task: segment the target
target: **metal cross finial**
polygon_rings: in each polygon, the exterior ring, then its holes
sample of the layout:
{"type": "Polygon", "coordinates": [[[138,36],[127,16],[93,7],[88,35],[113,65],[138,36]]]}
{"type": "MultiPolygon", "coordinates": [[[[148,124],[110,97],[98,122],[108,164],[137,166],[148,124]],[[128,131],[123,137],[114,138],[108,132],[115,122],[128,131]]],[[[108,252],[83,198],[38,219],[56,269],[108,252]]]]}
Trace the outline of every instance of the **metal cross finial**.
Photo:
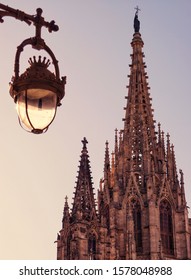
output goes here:
{"type": "Polygon", "coordinates": [[[138,5],[134,8],[136,11],[136,15],[138,15],[138,12],[142,10],[140,9],[139,9],[138,5]]]}
{"type": "Polygon", "coordinates": [[[85,136],[81,142],[83,143],[83,148],[86,148],[86,144],[88,143],[87,138],[86,140],[85,136]]]}

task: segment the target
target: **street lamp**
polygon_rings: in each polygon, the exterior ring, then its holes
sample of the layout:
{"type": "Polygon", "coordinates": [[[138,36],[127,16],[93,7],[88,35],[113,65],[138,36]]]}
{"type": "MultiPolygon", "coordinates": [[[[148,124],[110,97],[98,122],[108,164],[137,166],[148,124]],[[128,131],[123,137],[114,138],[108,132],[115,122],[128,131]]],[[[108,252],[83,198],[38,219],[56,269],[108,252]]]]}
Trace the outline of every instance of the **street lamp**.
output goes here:
{"type": "Polygon", "coordinates": [[[10,16],[25,22],[29,25],[33,22],[36,32],[35,37],[26,39],[17,47],[17,51],[15,57],[14,75],[10,83],[10,96],[14,99],[19,119],[19,122],[24,129],[33,133],[38,134],[46,132],[49,126],[53,121],[56,115],[57,107],[61,105],[61,101],[65,94],[66,77],[60,78],[58,63],[54,54],[41,37],[41,29],[43,26],[47,28],[49,32],[58,31],[58,27],[54,21],[46,22],[42,16],[42,9],[38,8],[36,11],[37,15],[29,15],[23,12],[4,5],[0,3],[0,22],[4,22],[3,19],[4,16],[10,16]],[[51,72],[48,68],[51,63],[46,57],[42,58],[41,56],[37,57],[29,58],[29,66],[23,74],[19,75],[20,63],[20,57],[21,53],[27,45],[31,45],[35,49],[39,51],[43,50],[48,53],[52,61],[54,68],[54,72],[51,72]]]}

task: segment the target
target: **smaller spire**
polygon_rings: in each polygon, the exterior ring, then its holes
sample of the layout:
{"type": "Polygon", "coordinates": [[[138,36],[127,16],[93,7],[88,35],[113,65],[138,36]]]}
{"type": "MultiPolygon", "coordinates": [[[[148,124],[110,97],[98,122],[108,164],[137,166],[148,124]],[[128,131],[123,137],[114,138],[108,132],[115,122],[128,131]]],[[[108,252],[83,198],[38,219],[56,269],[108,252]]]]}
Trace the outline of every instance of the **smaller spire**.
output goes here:
{"type": "Polygon", "coordinates": [[[167,142],[170,143],[170,135],[171,134],[167,133],[167,142]]]}
{"type": "Polygon", "coordinates": [[[115,162],[117,165],[118,161],[118,153],[119,149],[118,142],[118,131],[119,130],[115,129],[115,151],[114,149],[115,157],[115,162]]]}
{"type": "Polygon", "coordinates": [[[184,174],[182,170],[181,169],[179,170],[180,174],[180,182],[181,186],[184,186],[184,174]]]}
{"type": "Polygon", "coordinates": [[[180,169],[179,171],[180,175],[180,179],[181,193],[181,202],[184,207],[186,204],[185,192],[184,185],[184,174],[182,170],[180,169]]]}
{"type": "Polygon", "coordinates": [[[162,146],[165,147],[165,141],[164,132],[163,129],[161,133],[162,139],[162,146]]]}
{"type": "Polygon", "coordinates": [[[119,135],[119,149],[120,153],[122,150],[122,144],[123,134],[123,130],[120,130],[119,135]]]}
{"type": "MultiPolygon", "coordinates": [[[[158,135],[158,150],[159,156],[161,161],[165,161],[165,144],[164,137],[164,133],[165,132],[161,131],[161,125],[162,124],[158,123],[158,133],[157,131],[158,135]]],[[[163,170],[164,172],[164,169],[163,170]]]]}
{"type": "Polygon", "coordinates": [[[171,155],[170,154],[170,135],[168,132],[166,136],[167,138],[167,156],[171,155]]]}
{"type": "Polygon", "coordinates": [[[167,138],[166,145],[166,152],[167,168],[167,175],[170,180],[173,180],[172,165],[171,147],[170,140],[170,135],[171,134],[167,133],[166,138],[167,138]]]}
{"type": "Polygon", "coordinates": [[[73,206],[71,214],[72,220],[73,221],[80,219],[84,219],[88,221],[93,220],[96,216],[95,200],[94,197],[93,186],[91,174],[89,157],[88,153],[87,146],[86,146],[88,142],[85,137],[84,137],[82,141],[83,146],[82,149],[80,163],[79,168],[76,185],[74,195],[73,206]]]}
{"type": "Polygon", "coordinates": [[[111,186],[114,187],[114,183],[115,173],[115,154],[113,151],[111,154],[112,157],[111,162],[111,186]]]}
{"type": "Polygon", "coordinates": [[[117,155],[118,151],[118,130],[116,127],[115,132],[115,152],[117,155]]]}
{"type": "Polygon", "coordinates": [[[158,126],[158,143],[161,144],[161,125],[159,121],[158,126]]]}
{"type": "Polygon", "coordinates": [[[68,203],[68,198],[66,195],[65,200],[64,209],[63,214],[63,218],[62,222],[63,224],[63,228],[69,223],[70,215],[68,203]]]}
{"type": "Polygon", "coordinates": [[[178,180],[178,176],[177,172],[176,161],[174,149],[174,145],[172,143],[171,147],[172,157],[173,170],[174,182],[177,182],[178,180]]]}
{"type": "Polygon", "coordinates": [[[104,179],[102,178],[101,177],[99,186],[100,188],[100,192],[103,192],[103,187],[104,179]]]}
{"type": "Polygon", "coordinates": [[[111,164],[112,173],[114,173],[113,170],[114,172],[115,166],[115,153],[113,152],[111,153],[112,157],[111,164]]]}
{"type": "Polygon", "coordinates": [[[109,180],[110,178],[110,164],[109,149],[109,144],[107,140],[106,142],[105,155],[104,170],[104,180],[109,180]]]}

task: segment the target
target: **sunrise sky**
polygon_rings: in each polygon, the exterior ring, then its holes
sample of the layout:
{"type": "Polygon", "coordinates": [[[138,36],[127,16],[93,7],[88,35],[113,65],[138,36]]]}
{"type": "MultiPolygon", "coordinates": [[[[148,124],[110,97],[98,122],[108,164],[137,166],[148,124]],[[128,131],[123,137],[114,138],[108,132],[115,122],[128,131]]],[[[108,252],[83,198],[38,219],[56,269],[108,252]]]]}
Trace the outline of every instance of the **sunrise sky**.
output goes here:
{"type": "MultiPolygon", "coordinates": [[[[140,31],[144,42],[144,50],[151,95],[153,99],[154,117],[157,122],[161,121],[161,126],[165,133],[169,132],[171,141],[174,145],[177,165],[177,170],[182,169],[185,175],[185,187],[188,206],[191,206],[191,109],[191,69],[191,18],[190,14],[191,6],[190,0],[60,0],[35,0],[31,1],[17,0],[7,0],[2,3],[30,14],[36,14],[36,8],[42,7],[43,15],[47,21],[55,20],[61,30],[52,34],[43,28],[42,36],[55,55],[59,62],[61,76],[67,76],[66,94],[54,120],[47,133],[40,135],[33,135],[24,131],[19,125],[13,100],[9,95],[9,83],[13,74],[14,60],[17,46],[25,39],[34,36],[34,26],[28,26],[24,23],[11,18],[4,18],[4,23],[0,24],[1,43],[0,62],[0,129],[1,133],[0,140],[0,259],[56,259],[56,243],[57,233],[61,228],[61,222],[65,196],[68,196],[71,205],[78,167],[82,145],[81,141],[84,135],[87,139],[95,192],[103,175],[103,165],[106,139],[109,141],[110,153],[114,145],[114,130],[123,128],[124,108],[126,104],[125,96],[127,89],[131,49],[130,43],[133,35],[133,21],[136,5],[140,7],[139,19],[141,23],[140,31]]],[[[21,72],[25,70],[28,58],[39,53],[28,47],[21,56],[21,72]]]]}

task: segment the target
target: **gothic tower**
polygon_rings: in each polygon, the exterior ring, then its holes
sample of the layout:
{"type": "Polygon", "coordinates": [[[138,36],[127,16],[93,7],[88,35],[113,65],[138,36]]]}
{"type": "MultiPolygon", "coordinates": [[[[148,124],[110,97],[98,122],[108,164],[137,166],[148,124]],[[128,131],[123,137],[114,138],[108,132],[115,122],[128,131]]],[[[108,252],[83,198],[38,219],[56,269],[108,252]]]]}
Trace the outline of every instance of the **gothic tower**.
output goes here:
{"type": "Polygon", "coordinates": [[[96,240],[98,239],[98,235],[96,230],[98,226],[98,222],[94,196],[93,189],[93,185],[91,175],[89,157],[87,149],[87,141],[85,137],[82,141],[83,145],[80,162],[75,191],[74,194],[74,200],[71,213],[70,212],[66,196],[66,199],[63,213],[62,228],[58,237],[58,248],[57,259],[84,259],[95,258],[96,248],[96,240]]]}
{"type": "Polygon", "coordinates": [[[129,80],[127,100],[123,129],[115,132],[115,148],[110,161],[109,145],[106,141],[104,169],[104,176],[101,180],[98,192],[98,208],[96,208],[87,149],[87,141],[84,137],[82,151],[73,204],[71,213],[66,199],[61,230],[57,240],[57,259],[64,259],[144,259],[191,259],[191,219],[189,219],[184,188],[184,178],[182,170],[179,171],[180,175],[178,177],[174,148],[170,141],[170,135],[165,136],[159,123],[156,129],[148,83],[148,78],[142,49],[144,44],[140,32],[140,24],[137,10],[134,20],[134,34],[131,44],[132,50],[129,80]]]}

